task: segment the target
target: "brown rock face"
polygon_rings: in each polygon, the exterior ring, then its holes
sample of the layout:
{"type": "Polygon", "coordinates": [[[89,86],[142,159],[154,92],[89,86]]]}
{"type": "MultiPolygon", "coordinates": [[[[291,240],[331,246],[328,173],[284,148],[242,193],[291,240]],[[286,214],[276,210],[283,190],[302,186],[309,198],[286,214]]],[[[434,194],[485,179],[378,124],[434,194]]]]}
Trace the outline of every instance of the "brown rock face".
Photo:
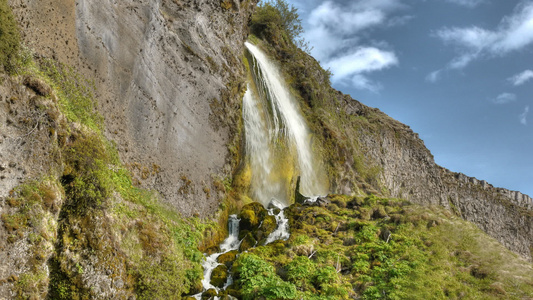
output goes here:
{"type": "Polygon", "coordinates": [[[243,50],[243,42],[247,35],[247,22],[256,1],[225,1],[222,6],[219,0],[177,1],[165,0],[158,1],[64,0],[57,1],[41,0],[15,0],[10,2],[21,26],[26,43],[40,55],[53,58],[72,66],[79,72],[94,80],[100,111],[105,117],[107,136],[116,142],[122,159],[136,175],[136,181],[144,187],[156,189],[170,203],[186,215],[197,213],[205,216],[217,209],[218,199],[212,182],[230,175],[232,161],[228,147],[234,141],[240,117],[240,94],[244,88],[244,67],[240,60],[243,50]]]}

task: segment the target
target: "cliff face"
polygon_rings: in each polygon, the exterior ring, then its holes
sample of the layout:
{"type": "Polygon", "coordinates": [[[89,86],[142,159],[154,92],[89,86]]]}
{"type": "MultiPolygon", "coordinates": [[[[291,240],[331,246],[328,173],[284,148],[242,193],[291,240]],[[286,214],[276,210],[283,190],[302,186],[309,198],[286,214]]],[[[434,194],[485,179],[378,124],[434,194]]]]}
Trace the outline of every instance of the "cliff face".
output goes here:
{"type": "Polygon", "coordinates": [[[357,142],[343,152],[342,161],[353,161],[356,156],[363,155],[366,163],[376,168],[375,177],[370,180],[361,178],[361,172],[354,169],[354,164],[333,162],[338,175],[332,183],[338,193],[351,193],[357,190],[353,183],[363,182],[362,187],[366,184],[377,192],[385,190],[385,194],[395,197],[406,199],[414,203],[426,205],[439,205],[448,208],[464,219],[472,222],[510,249],[531,260],[533,245],[533,201],[530,197],[519,192],[494,187],[485,181],[452,172],[437,165],[430,152],[416,134],[409,127],[390,118],[376,109],[369,108],[345,95],[337,94],[338,103],[347,114],[346,118],[354,117],[365,118],[365,121],[352,124],[352,134],[357,142]]]}
{"type": "Polygon", "coordinates": [[[229,176],[234,160],[230,151],[236,143],[236,134],[240,117],[240,96],[244,86],[244,66],[241,62],[243,42],[247,35],[247,23],[256,1],[219,0],[177,1],[170,0],[148,1],[101,1],[85,0],[37,1],[15,0],[10,2],[21,26],[24,42],[39,55],[52,58],[69,65],[94,82],[99,108],[105,118],[106,135],[117,143],[120,155],[135,175],[137,184],[161,192],[164,199],[186,215],[198,214],[209,215],[217,209],[221,196],[213,184],[229,176]]]}

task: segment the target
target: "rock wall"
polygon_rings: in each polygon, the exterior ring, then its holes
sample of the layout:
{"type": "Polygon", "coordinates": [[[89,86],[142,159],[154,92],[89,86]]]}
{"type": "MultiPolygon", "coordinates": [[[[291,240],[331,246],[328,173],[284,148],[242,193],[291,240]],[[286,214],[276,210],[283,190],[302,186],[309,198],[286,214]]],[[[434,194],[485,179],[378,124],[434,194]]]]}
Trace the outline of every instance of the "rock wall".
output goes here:
{"type": "Polygon", "coordinates": [[[144,187],[156,189],[165,199],[185,215],[208,215],[216,210],[222,193],[217,191],[215,182],[231,176],[233,157],[229,149],[238,137],[236,133],[240,119],[240,94],[244,88],[245,70],[241,61],[248,20],[257,0],[199,0],[191,1],[177,0],[105,1],[85,0],[11,0],[10,4],[21,25],[25,42],[38,55],[52,58],[74,67],[80,73],[94,81],[100,111],[105,116],[106,135],[117,143],[121,157],[136,175],[136,182],[144,187]]]}

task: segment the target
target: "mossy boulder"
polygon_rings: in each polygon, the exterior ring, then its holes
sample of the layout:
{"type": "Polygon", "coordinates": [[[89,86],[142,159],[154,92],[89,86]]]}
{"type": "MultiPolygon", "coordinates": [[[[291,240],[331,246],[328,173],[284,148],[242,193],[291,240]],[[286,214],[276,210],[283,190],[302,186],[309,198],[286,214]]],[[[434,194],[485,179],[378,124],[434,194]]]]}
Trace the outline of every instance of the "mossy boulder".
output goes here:
{"type": "Polygon", "coordinates": [[[223,287],[227,280],[229,274],[227,266],[223,264],[218,266],[212,271],[210,283],[214,286],[221,288],[223,287]]]}
{"type": "Polygon", "coordinates": [[[239,252],[243,252],[255,246],[257,243],[256,239],[253,237],[252,233],[248,232],[242,241],[240,246],[239,248],[239,252]]]}
{"type": "Polygon", "coordinates": [[[275,216],[271,215],[267,215],[264,219],[259,229],[253,233],[254,238],[258,241],[260,245],[264,244],[269,235],[276,229],[277,225],[276,219],[275,216]]]}
{"type": "Polygon", "coordinates": [[[384,207],[385,206],[380,205],[379,206],[374,208],[373,211],[372,217],[375,219],[379,219],[388,217],[388,215],[384,207]]]}
{"type": "Polygon", "coordinates": [[[277,224],[275,216],[269,215],[265,217],[261,226],[261,229],[266,236],[270,235],[276,228],[277,226],[277,224]]]}
{"type": "Polygon", "coordinates": [[[216,290],[214,289],[209,289],[202,294],[201,299],[204,300],[214,299],[218,294],[216,290]]]}
{"type": "Polygon", "coordinates": [[[237,298],[237,299],[241,299],[242,297],[242,295],[239,289],[237,289],[233,286],[231,286],[227,288],[226,291],[227,294],[237,298]]]}
{"type": "Polygon", "coordinates": [[[228,267],[229,269],[235,260],[238,253],[239,253],[238,250],[234,250],[225,253],[219,256],[217,260],[220,263],[226,265],[227,269],[228,267]]]}
{"type": "Polygon", "coordinates": [[[252,231],[258,229],[265,216],[267,216],[267,211],[261,203],[255,202],[251,202],[253,203],[248,204],[243,207],[239,216],[240,220],[240,230],[247,230],[252,231]]]}
{"type": "Polygon", "coordinates": [[[359,207],[364,205],[364,200],[360,198],[356,197],[355,197],[347,203],[347,207],[352,208],[354,208],[359,207]]]}

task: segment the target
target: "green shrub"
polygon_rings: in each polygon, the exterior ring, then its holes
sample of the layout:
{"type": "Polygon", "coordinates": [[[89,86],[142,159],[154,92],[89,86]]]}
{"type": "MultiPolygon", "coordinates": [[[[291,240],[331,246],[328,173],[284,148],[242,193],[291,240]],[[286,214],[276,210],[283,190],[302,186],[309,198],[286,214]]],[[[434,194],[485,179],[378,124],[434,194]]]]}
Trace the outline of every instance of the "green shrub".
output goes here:
{"type": "Polygon", "coordinates": [[[298,287],[303,288],[310,286],[315,272],[316,266],[308,257],[304,256],[298,256],[293,260],[286,266],[287,272],[287,279],[298,287]]]}
{"type": "Polygon", "coordinates": [[[7,2],[7,0],[0,0],[0,66],[2,66],[6,69],[9,69],[11,65],[11,61],[15,58],[19,51],[20,47],[20,38],[17,24],[13,16],[12,11],[7,2]]]}
{"type": "Polygon", "coordinates": [[[61,182],[65,190],[67,198],[65,205],[71,212],[82,215],[87,214],[90,210],[104,208],[111,191],[110,172],[107,165],[109,161],[109,156],[106,151],[105,145],[99,136],[95,134],[83,133],[75,135],[73,143],[65,150],[65,157],[66,167],[63,174],[61,182]]]}
{"type": "Polygon", "coordinates": [[[301,36],[303,29],[299,15],[296,8],[289,4],[284,0],[273,0],[269,1],[266,1],[259,5],[252,17],[251,28],[252,32],[258,36],[262,37],[266,37],[270,39],[280,37],[284,37],[294,44],[301,46],[306,46],[305,42],[301,36]]]}
{"type": "Polygon", "coordinates": [[[242,292],[243,300],[263,298],[265,299],[294,299],[296,296],[296,289],[294,285],[284,281],[276,274],[273,266],[256,255],[247,253],[243,253],[238,259],[234,266],[237,280],[236,282],[242,292]]]}

